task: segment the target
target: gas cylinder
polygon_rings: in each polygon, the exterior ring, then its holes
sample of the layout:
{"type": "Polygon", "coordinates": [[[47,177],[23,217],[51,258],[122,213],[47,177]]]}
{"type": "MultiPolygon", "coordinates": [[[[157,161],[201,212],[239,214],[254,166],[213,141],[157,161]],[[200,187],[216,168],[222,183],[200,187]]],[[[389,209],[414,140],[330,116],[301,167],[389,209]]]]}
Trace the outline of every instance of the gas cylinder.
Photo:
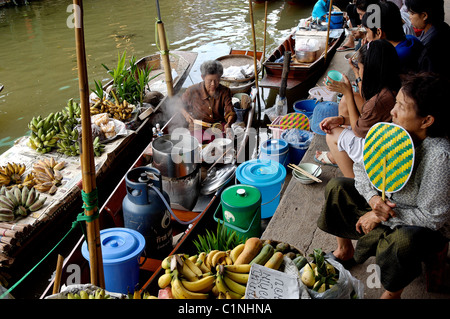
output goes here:
{"type": "Polygon", "coordinates": [[[151,167],[140,167],[130,170],[125,176],[127,194],[124,198],[122,204],[124,221],[124,227],[138,231],[143,235],[146,241],[145,256],[151,258],[165,258],[172,250],[172,235],[171,216],[167,206],[170,206],[170,200],[168,194],[162,190],[162,178],[159,170],[151,167]]]}

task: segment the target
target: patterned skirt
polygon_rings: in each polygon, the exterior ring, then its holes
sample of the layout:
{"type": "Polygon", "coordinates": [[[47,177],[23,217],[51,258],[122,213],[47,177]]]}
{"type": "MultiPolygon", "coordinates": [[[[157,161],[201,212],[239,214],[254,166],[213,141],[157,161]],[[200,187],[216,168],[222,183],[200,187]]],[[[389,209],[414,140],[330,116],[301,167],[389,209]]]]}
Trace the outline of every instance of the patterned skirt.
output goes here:
{"type": "Polygon", "coordinates": [[[355,226],[359,218],[371,209],[365,199],[359,194],[354,185],[354,179],[340,177],[331,180],[326,186],[325,195],[325,204],[317,223],[318,227],[324,231],[338,237],[357,240],[354,257],[357,263],[362,263],[372,256],[376,256],[376,262],[381,272],[381,282],[386,290],[394,292],[404,288],[422,273],[422,263],[443,249],[448,240],[440,232],[417,226],[400,226],[392,228],[380,224],[368,234],[358,233],[355,226]]]}

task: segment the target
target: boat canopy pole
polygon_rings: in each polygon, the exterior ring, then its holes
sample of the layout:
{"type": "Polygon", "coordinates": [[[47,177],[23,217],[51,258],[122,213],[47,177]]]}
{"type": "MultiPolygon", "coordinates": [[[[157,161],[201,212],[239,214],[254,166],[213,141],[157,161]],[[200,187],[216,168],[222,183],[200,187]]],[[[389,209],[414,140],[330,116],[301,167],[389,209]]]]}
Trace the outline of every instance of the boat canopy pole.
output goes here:
{"type": "Polygon", "coordinates": [[[157,16],[158,14],[157,29],[160,46],[160,52],[165,74],[165,80],[167,88],[168,96],[171,97],[174,95],[173,84],[172,74],[171,69],[169,57],[169,51],[167,43],[165,30],[164,25],[161,19],[161,16],[159,2],[160,1],[156,0],[157,16]]]}
{"type": "Polygon", "coordinates": [[[89,201],[83,205],[85,215],[90,218],[86,220],[87,232],[87,243],[89,251],[90,271],[91,283],[101,288],[105,288],[102,253],[100,241],[100,232],[98,218],[98,214],[96,181],[94,155],[89,100],[89,91],[85,47],[83,21],[83,13],[82,0],[73,0],[75,15],[75,29],[77,62],[79,85],[81,114],[82,136],[81,154],[80,159],[82,172],[83,202],[87,197],[89,201]]]}
{"type": "Polygon", "coordinates": [[[254,63],[255,83],[256,91],[258,107],[258,121],[262,120],[261,119],[261,109],[260,96],[258,80],[257,58],[257,51],[256,42],[255,29],[253,15],[253,11],[252,0],[249,0],[249,9],[251,25],[252,30],[253,42],[253,57],[254,63]]]}
{"type": "Polygon", "coordinates": [[[333,0],[330,0],[329,12],[328,17],[327,34],[326,41],[326,45],[324,57],[324,63],[326,64],[328,49],[329,45],[329,41],[330,27],[331,15],[333,4],[333,0]]]}

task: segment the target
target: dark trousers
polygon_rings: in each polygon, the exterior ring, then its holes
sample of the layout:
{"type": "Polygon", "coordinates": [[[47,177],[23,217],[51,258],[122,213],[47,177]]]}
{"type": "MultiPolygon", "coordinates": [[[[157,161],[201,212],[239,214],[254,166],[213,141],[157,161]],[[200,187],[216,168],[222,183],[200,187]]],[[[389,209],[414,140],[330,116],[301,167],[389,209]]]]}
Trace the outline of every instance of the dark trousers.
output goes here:
{"type": "Polygon", "coordinates": [[[354,257],[357,263],[362,263],[371,256],[376,256],[376,263],[380,268],[382,285],[389,291],[394,292],[404,288],[422,273],[422,263],[441,250],[448,241],[440,232],[417,226],[400,226],[392,228],[380,224],[368,234],[361,234],[356,231],[356,223],[361,216],[372,209],[354,186],[354,180],[349,178],[334,178],[327,184],[325,192],[325,204],[317,223],[319,228],[326,232],[342,238],[357,240],[354,257]]]}

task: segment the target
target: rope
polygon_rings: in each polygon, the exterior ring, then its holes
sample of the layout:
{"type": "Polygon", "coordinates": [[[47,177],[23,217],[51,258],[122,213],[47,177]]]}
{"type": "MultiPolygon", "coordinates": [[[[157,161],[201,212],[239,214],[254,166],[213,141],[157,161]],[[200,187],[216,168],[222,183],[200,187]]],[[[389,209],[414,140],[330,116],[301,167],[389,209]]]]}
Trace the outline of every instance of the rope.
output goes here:
{"type": "MultiPolygon", "coordinates": [[[[78,214],[76,220],[72,222],[71,228],[69,230],[63,237],[44,257],[10,288],[3,293],[0,297],[0,300],[4,298],[13,290],[35,270],[66,238],[79,224],[85,237],[86,237],[85,226],[84,228],[86,222],[91,222],[98,218],[100,213],[96,209],[95,213],[89,216],[85,215],[84,212],[78,214]]],[[[88,194],[82,191],[83,207],[87,210],[95,210],[98,204],[97,189],[95,189],[88,194]]]]}

